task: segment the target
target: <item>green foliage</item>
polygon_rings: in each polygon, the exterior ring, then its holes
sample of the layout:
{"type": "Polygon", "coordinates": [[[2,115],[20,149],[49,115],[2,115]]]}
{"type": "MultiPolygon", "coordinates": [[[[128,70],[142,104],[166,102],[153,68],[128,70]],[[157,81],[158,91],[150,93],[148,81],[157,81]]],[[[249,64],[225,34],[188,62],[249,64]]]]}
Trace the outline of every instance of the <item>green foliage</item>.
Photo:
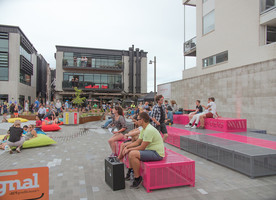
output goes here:
{"type": "Polygon", "coordinates": [[[75,97],[72,101],[73,103],[79,106],[81,106],[84,102],[86,99],[85,97],[81,97],[82,91],[83,90],[76,88],[78,87],[74,87],[75,93],[75,97]]]}

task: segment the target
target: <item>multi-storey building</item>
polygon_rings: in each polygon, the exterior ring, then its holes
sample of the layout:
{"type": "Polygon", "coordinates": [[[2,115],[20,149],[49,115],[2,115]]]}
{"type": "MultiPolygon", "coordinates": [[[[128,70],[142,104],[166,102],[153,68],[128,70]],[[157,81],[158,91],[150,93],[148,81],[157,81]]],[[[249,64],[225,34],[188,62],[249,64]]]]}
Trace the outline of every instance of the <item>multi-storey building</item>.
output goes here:
{"type": "MultiPolygon", "coordinates": [[[[31,102],[33,102],[38,93],[36,92],[43,88],[39,88],[44,84],[41,81],[39,87],[37,87],[38,78],[44,79],[42,77],[46,76],[46,74],[40,74],[41,62],[40,63],[41,54],[38,58],[37,51],[19,27],[15,26],[0,25],[0,101],[7,101],[18,102],[22,104],[27,99],[31,102]]],[[[43,58],[45,65],[47,64],[43,58]]]]}
{"type": "Polygon", "coordinates": [[[74,85],[83,90],[83,96],[90,98],[108,99],[130,97],[134,98],[146,93],[147,91],[147,53],[132,46],[129,50],[120,50],[102,49],[77,47],[61,46],[56,46],[57,51],[55,55],[56,59],[56,98],[64,100],[71,99],[74,93],[74,85]]]}
{"type": "Polygon", "coordinates": [[[272,102],[276,102],[276,87],[275,83],[276,71],[276,0],[183,0],[184,6],[194,6],[196,10],[196,37],[184,42],[184,56],[192,56],[196,58],[196,66],[187,70],[183,70],[183,79],[175,82],[160,85],[159,88],[170,88],[170,98],[176,99],[180,107],[189,108],[195,108],[194,101],[200,98],[205,105],[209,96],[215,96],[218,107],[218,111],[222,116],[229,117],[240,117],[248,119],[248,127],[268,130],[268,132],[275,132],[276,127],[274,120],[276,117],[276,106],[272,102]]]}

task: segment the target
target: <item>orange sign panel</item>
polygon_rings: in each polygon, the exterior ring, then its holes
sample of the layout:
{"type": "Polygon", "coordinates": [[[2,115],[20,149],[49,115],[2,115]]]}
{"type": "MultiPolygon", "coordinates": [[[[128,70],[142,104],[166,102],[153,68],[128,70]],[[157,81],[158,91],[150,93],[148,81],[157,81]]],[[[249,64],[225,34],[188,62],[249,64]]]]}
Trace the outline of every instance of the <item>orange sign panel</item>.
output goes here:
{"type": "Polygon", "coordinates": [[[0,199],[11,200],[18,200],[16,199],[25,200],[49,200],[49,167],[39,167],[37,168],[27,168],[23,169],[5,170],[0,170],[0,199]]]}

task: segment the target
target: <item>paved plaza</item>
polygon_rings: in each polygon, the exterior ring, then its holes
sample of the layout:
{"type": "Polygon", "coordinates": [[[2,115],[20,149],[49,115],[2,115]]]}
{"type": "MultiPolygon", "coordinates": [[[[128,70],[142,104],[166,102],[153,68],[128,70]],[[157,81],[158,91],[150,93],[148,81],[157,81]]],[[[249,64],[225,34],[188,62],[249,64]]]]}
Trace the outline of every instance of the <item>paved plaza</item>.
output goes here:
{"type": "MultiPolygon", "coordinates": [[[[49,132],[48,135],[52,137],[57,143],[57,144],[44,147],[28,149],[23,149],[20,154],[16,153],[11,155],[7,152],[0,150],[0,160],[1,158],[0,170],[49,166],[49,195],[52,200],[62,199],[71,200],[123,200],[127,199],[136,200],[159,200],[172,199],[177,200],[183,199],[192,200],[209,199],[214,200],[231,199],[258,200],[262,199],[271,200],[276,200],[276,176],[269,176],[252,179],[242,174],[189,153],[167,144],[164,145],[170,149],[194,160],[196,165],[196,180],[195,187],[186,186],[174,188],[155,190],[149,194],[142,186],[138,189],[129,189],[130,182],[126,182],[126,189],[117,191],[113,191],[105,182],[104,171],[104,158],[108,156],[111,152],[107,140],[111,135],[108,130],[99,128],[103,122],[90,122],[82,125],[72,126],[62,126],[61,130],[57,132],[49,132]]],[[[0,134],[4,134],[11,124],[7,123],[0,123],[0,134]]],[[[30,121],[26,124],[33,123],[35,121],[30,121]]]]}

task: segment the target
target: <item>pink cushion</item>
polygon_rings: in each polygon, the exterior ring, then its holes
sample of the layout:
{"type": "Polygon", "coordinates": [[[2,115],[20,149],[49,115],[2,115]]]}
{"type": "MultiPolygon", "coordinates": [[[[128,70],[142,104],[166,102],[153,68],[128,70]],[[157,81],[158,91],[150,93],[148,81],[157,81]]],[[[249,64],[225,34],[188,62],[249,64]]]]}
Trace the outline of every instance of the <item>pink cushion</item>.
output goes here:
{"type": "Polygon", "coordinates": [[[50,131],[57,131],[61,129],[59,126],[60,125],[55,124],[51,124],[49,125],[45,125],[40,128],[45,132],[50,131]]]}

